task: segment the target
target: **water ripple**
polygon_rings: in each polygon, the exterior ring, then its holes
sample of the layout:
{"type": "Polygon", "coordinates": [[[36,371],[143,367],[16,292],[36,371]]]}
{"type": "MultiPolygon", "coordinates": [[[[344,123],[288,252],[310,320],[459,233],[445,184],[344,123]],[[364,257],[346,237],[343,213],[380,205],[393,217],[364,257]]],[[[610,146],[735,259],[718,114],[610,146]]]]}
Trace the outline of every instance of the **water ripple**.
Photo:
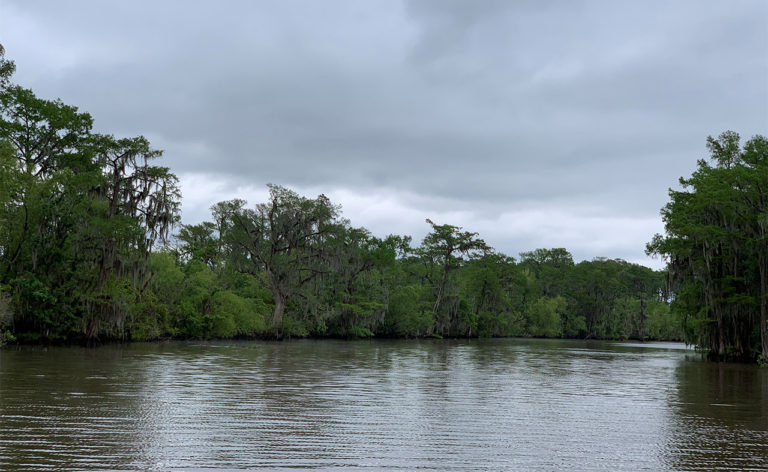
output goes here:
{"type": "Polygon", "coordinates": [[[237,343],[177,343],[110,346],[96,350],[69,348],[0,351],[0,470],[248,470],[344,469],[437,470],[768,470],[768,370],[700,362],[679,344],[631,344],[536,340],[491,340],[466,342],[432,341],[237,343]]]}

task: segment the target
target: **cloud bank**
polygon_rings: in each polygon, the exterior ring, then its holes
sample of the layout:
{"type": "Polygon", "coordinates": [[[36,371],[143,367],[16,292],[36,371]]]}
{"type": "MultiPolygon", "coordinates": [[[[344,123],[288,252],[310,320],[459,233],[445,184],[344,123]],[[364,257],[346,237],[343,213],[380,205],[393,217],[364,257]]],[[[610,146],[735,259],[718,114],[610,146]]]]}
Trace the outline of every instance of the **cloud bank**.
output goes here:
{"type": "Polygon", "coordinates": [[[48,2],[5,0],[0,5],[0,41],[17,65],[16,81],[46,97],[58,97],[95,115],[97,131],[123,135],[144,135],[165,152],[165,163],[181,177],[184,194],[183,219],[190,224],[206,218],[211,203],[236,196],[258,202],[266,195],[265,183],[282,184],[309,195],[324,193],[343,206],[346,218],[379,234],[412,234],[418,240],[427,230],[425,218],[479,232],[489,244],[510,255],[540,247],[567,247],[578,260],[606,256],[661,267],[643,254],[644,243],[663,228],[658,213],[679,176],[690,174],[699,158],[706,158],[705,138],[731,128],[746,137],[768,133],[768,3],[761,1],[600,2],[596,1],[378,1],[180,2],[48,2]]]}

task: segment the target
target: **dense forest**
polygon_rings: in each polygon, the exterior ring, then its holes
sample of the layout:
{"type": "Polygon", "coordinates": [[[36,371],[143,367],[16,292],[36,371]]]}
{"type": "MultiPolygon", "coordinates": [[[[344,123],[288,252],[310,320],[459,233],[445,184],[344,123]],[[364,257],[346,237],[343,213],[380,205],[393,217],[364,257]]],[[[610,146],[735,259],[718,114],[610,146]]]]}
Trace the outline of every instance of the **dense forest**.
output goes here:
{"type": "Polygon", "coordinates": [[[768,142],[764,136],[755,136],[741,146],[739,134],[726,131],[716,139],[711,137],[707,141],[711,159],[699,161],[697,169],[689,179],[680,178],[681,191],[670,190],[670,201],[662,210],[666,236],[657,235],[648,246],[648,253],[663,254],[668,260],[668,269],[675,295],[672,307],[683,319],[688,341],[707,350],[712,358],[768,362],[768,142]]]}
{"type": "Polygon", "coordinates": [[[702,161],[692,178],[680,180],[684,190],[670,192],[671,201],[662,211],[667,235],[657,235],[647,249],[668,259],[668,271],[657,271],[621,260],[600,258],[576,263],[564,248],[538,249],[511,257],[494,250],[477,233],[427,219],[428,235],[416,245],[410,236],[378,237],[344,219],[340,207],[323,195],[310,199],[282,186],[270,185],[268,200],[253,205],[239,199],[214,204],[209,222],[182,225],[179,214],[181,197],[176,176],[167,168],[155,164],[161,156],[143,137],[121,138],[92,132],[93,117],[57,100],[46,100],[11,82],[15,64],[5,59],[0,45],[0,342],[93,342],[174,338],[282,338],[306,336],[361,337],[472,337],[517,336],[607,339],[683,339],[709,350],[713,357],[754,360],[768,352],[765,297],[768,287],[766,139],[756,136],[742,148],[735,132],[708,141],[714,166],[702,161]]]}
{"type": "Polygon", "coordinates": [[[166,168],[154,164],[161,154],[143,138],[117,138],[92,132],[92,117],[65,103],[38,98],[33,92],[10,82],[15,64],[2,59],[0,101],[0,331],[4,339],[28,342],[142,340],[173,337],[198,338],[325,336],[350,337],[386,336],[413,337],[539,336],[614,339],[678,339],[683,334],[667,302],[669,297],[664,274],[625,261],[604,259],[575,263],[566,249],[539,249],[513,258],[494,251],[476,234],[451,225],[426,221],[431,231],[418,246],[407,236],[377,237],[343,219],[340,208],[323,195],[309,199],[281,186],[270,186],[268,201],[250,206],[241,199],[214,204],[210,221],[193,225],[179,224],[180,194],[175,176],[166,168]]]}

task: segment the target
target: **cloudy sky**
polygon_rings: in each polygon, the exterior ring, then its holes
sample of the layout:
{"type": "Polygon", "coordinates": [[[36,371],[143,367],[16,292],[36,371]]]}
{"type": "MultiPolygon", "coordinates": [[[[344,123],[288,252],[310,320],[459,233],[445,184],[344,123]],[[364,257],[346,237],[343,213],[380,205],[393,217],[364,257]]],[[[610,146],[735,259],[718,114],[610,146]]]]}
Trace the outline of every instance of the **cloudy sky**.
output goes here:
{"type": "Polygon", "coordinates": [[[0,0],[0,42],[17,65],[16,81],[46,98],[59,98],[94,115],[97,131],[123,136],[143,135],[165,152],[164,163],[180,176],[184,195],[183,221],[190,224],[207,218],[211,203],[240,196],[255,204],[266,197],[266,183],[282,184],[310,197],[323,193],[342,205],[345,217],[378,235],[411,234],[418,242],[428,230],[425,218],[479,232],[488,243],[510,256],[539,247],[566,247],[578,261],[604,255],[658,267],[663,263],[644,256],[644,245],[662,226],[658,212],[667,200],[667,189],[693,170],[697,159],[706,157],[705,137],[730,129],[746,137],[768,133],[768,2],[761,0],[591,1],[509,0],[199,1],[70,1],[0,0]]]}

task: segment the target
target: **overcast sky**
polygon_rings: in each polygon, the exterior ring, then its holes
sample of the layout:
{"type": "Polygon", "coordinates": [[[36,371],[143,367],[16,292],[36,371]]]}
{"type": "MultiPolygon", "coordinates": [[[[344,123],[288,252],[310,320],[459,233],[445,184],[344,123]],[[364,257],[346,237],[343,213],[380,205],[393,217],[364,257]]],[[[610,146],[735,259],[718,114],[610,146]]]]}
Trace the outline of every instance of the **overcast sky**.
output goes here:
{"type": "Polygon", "coordinates": [[[17,65],[16,82],[47,98],[59,98],[94,115],[96,131],[123,136],[143,135],[165,152],[164,162],[182,179],[184,223],[206,220],[211,203],[237,197],[256,203],[265,199],[267,182],[284,185],[312,198],[321,192],[343,206],[344,217],[378,235],[409,234],[418,242],[428,230],[425,218],[475,231],[497,250],[513,256],[538,247],[566,247],[578,261],[604,255],[658,267],[663,263],[644,256],[644,244],[663,229],[658,210],[667,202],[667,189],[692,172],[698,159],[706,157],[705,137],[733,129],[745,138],[768,133],[768,2],[763,0],[617,1],[534,0],[356,1],[66,1],[0,0],[0,42],[17,65]]]}

